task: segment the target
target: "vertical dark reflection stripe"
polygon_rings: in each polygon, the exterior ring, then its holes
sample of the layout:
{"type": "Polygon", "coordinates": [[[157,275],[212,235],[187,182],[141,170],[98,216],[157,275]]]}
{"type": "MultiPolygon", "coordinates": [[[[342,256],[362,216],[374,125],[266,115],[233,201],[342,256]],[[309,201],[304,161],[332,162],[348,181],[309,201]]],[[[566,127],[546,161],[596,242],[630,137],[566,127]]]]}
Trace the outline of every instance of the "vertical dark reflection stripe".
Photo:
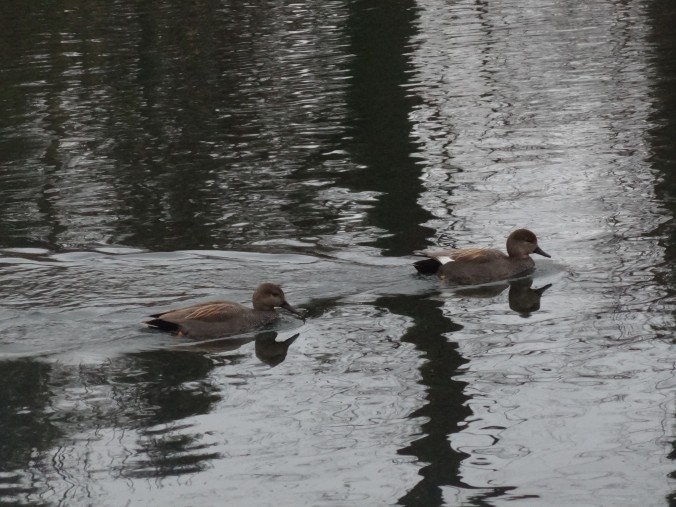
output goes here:
{"type": "MultiPolygon", "coordinates": [[[[671,219],[660,226],[654,233],[659,237],[664,237],[662,245],[665,249],[665,266],[659,275],[672,301],[676,292],[676,222],[674,218],[676,211],[676,146],[674,142],[676,138],[676,32],[674,28],[676,21],[676,4],[671,0],[654,0],[650,10],[652,30],[654,82],[652,91],[654,110],[651,121],[655,126],[648,137],[650,145],[652,169],[656,172],[658,182],[655,187],[656,196],[671,215],[671,219]]],[[[668,505],[676,507],[676,490],[667,497],[668,505]]],[[[676,442],[672,442],[669,458],[676,461],[676,442]]],[[[676,470],[670,474],[670,479],[676,479],[676,470]]]]}
{"type": "MultiPolygon", "coordinates": [[[[351,2],[348,29],[354,57],[351,70],[352,84],[347,96],[350,111],[348,132],[353,137],[349,149],[355,162],[366,167],[361,171],[344,175],[345,183],[352,188],[382,193],[368,216],[373,224],[385,230],[387,235],[376,240],[375,245],[383,249],[385,255],[406,255],[425,244],[432,231],[421,225],[432,217],[417,204],[423,188],[419,177],[421,172],[411,156],[418,149],[412,140],[409,116],[415,99],[407,95],[405,86],[413,73],[407,54],[411,52],[410,41],[416,30],[416,7],[413,1],[368,1],[351,2]]],[[[412,343],[425,360],[420,373],[427,392],[426,403],[408,417],[428,419],[420,426],[424,435],[399,451],[401,455],[413,456],[424,463],[420,471],[421,481],[410,486],[406,495],[398,500],[401,505],[443,505],[442,486],[468,487],[458,479],[459,464],[468,456],[451,448],[447,435],[458,431],[459,425],[471,412],[466,405],[465,384],[454,379],[458,367],[466,361],[457,351],[457,344],[449,340],[446,335],[462,328],[442,315],[440,303],[427,298],[398,296],[381,298],[376,304],[394,313],[410,317],[414,323],[400,340],[412,343]]]]}
{"type": "Polygon", "coordinates": [[[410,487],[406,495],[399,499],[399,504],[407,506],[422,505],[432,506],[443,504],[441,486],[453,485],[465,488],[458,478],[458,470],[461,462],[467,455],[452,449],[447,435],[458,431],[458,424],[471,414],[465,403],[468,398],[463,392],[466,384],[453,379],[459,366],[467,362],[457,351],[457,344],[448,340],[445,335],[463,328],[445,317],[441,310],[441,303],[420,297],[380,298],[376,304],[387,308],[391,311],[412,318],[414,323],[400,339],[405,342],[412,343],[426,361],[421,367],[420,374],[427,393],[425,405],[408,416],[412,418],[427,418],[420,428],[424,435],[398,452],[403,455],[416,457],[420,462],[428,463],[420,469],[421,481],[410,487]]]}
{"type": "MultiPolygon", "coordinates": [[[[442,303],[423,297],[388,297],[379,299],[376,304],[400,315],[405,315],[413,319],[413,324],[400,339],[405,342],[413,344],[425,360],[420,370],[422,384],[426,386],[426,403],[408,416],[412,418],[425,418],[425,422],[420,425],[423,436],[398,451],[402,455],[415,457],[424,464],[420,470],[421,480],[409,488],[407,493],[399,499],[398,504],[405,506],[440,506],[445,504],[442,490],[444,486],[467,490],[473,490],[471,486],[464,483],[460,477],[460,467],[462,462],[470,456],[466,453],[452,449],[448,436],[460,431],[460,423],[473,414],[466,404],[469,398],[464,391],[467,384],[456,379],[459,367],[468,361],[457,352],[457,344],[448,338],[448,334],[461,330],[462,326],[453,322],[442,314],[442,303]]],[[[477,488],[475,495],[471,495],[472,505],[480,506],[489,505],[488,499],[500,496],[515,488],[507,487],[491,488],[477,488]]]]}
{"type": "Polygon", "coordinates": [[[676,257],[676,225],[673,217],[676,213],[676,157],[674,141],[676,140],[676,32],[673,27],[676,22],[676,4],[670,0],[655,0],[651,9],[653,29],[652,34],[654,53],[653,68],[655,73],[652,91],[653,96],[654,110],[651,120],[655,126],[651,131],[649,137],[651,156],[651,164],[658,176],[656,187],[656,196],[671,213],[672,218],[660,227],[657,233],[666,238],[664,244],[671,269],[667,283],[673,294],[676,273],[673,261],[676,257]]]}
{"type": "MultiPolygon", "coordinates": [[[[376,301],[377,305],[399,315],[405,315],[413,319],[413,324],[400,339],[415,346],[425,361],[420,370],[421,382],[426,388],[426,403],[408,416],[413,419],[422,418],[426,421],[421,426],[422,436],[398,451],[400,455],[416,457],[423,465],[419,472],[421,479],[410,487],[407,493],[398,500],[398,504],[408,507],[427,507],[448,505],[443,496],[443,486],[466,491],[467,505],[482,507],[493,505],[490,500],[503,496],[516,490],[516,486],[476,487],[464,482],[461,475],[461,463],[471,456],[452,447],[449,436],[462,430],[461,423],[472,416],[472,410],[466,405],[470,397],[465,394],[467,383],[459,380],[458,368],[469,361],[458,352],[457,343],[452,341],[452,334],[464,328],[445,316],[442,311],[443,303],[419,296],[383,297],[376,301]]],[[[536,496],[521,496],[520,498],[536,498],[536,496]]]]}
{"type": "Polygon", "coordinates": [[[383,249],[386,255],[403,255],[423,246],[431,230],[420,225],[431,218],[429,212],[421,208],[417,201],[423,189],[420,179],[420,171],[411,155],[416,152],[416,145],[412,142],[409,115],[415,99],[407,95],[405,85],[410,78],[412,69],[409,59],[411,37],[415,34],[416,8],[412,0],[361,0],[350,3],[348,29],[351,51],[354,55],[351,68],[352,85],[346,94],[350,112],[348,130],[353,139],[348,148],[355,162],[366,168],[344,175],[345,183],[352,188],[383,192],[368,216],[373,224],[385,230],[385,235],[375,241],[375,245],[383,249]]]}

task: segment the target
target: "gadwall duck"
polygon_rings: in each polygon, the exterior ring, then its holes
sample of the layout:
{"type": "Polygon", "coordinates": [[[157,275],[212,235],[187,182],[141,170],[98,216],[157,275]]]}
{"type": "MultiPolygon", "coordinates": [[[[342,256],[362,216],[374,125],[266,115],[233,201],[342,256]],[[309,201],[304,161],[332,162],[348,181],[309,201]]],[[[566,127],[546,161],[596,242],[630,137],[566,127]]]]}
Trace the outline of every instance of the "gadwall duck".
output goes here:
{"type": "Polygon", "coordinates": [[[253,294],[253,309],[235,302],[227,301],[215,301],[202,303],[151,315],[154,319],[143,322],[150,327],[164,331],[177,332],[179,336],[202,337],[213,337],[246,331],[269,324],[279,319],[279,315],[275,308],[282,308],[302,318],[302,314],[290,305],[286,300],[283,290],[277,285],[270,283],[262,283],[253,294]]]}
{"type": "Polygon", "coordinates": [[[476,248],[441,250],[426,250],[418,253],[429,258],[414,263],[415,268],[422,274],[436,274],[444,280],[453,283],[467,285],[476,285],[523,276],[533,272],[535,265],[529,254],[535,253],[547,257],[552,257],[538,247],[536,235],[528,229],[518,229],[511,233],[507,239],[507,255],[496,249],[476,248]]]}

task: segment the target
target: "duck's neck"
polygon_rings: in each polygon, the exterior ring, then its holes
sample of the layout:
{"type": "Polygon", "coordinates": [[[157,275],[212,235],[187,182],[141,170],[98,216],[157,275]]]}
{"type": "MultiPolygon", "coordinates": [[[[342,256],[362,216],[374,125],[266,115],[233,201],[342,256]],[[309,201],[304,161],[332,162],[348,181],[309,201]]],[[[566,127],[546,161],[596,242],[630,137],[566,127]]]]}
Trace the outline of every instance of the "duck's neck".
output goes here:
{"type": "Polygon", "coordinates": [[[515,259],[523,259],[528,258],[530,257],[528,252],[524,252],[524,251],[518,248],[513,246],[507,245],[507,252],[509,257],[515,259]]]}
{"type": "Polygon", "coordinates": [[[267,305],[261,304],[257,304],[259,305],[254,304],[252,308],[256,311],[265,312],[274,312],[276,308],[267,305]]]}

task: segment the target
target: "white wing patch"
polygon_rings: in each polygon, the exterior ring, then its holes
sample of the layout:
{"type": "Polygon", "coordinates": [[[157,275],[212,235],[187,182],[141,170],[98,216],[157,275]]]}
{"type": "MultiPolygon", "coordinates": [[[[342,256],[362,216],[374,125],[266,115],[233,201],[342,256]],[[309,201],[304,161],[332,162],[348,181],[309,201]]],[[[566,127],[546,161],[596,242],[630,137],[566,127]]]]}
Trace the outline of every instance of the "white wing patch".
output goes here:
{"type": "Polygon", "coordinates": [[[450,256],[440,255],[441,256],[436,256],[435,259],[439,261],[442,265],[449,263],[449,262],[453,262],[453,260],[450,256]]]}

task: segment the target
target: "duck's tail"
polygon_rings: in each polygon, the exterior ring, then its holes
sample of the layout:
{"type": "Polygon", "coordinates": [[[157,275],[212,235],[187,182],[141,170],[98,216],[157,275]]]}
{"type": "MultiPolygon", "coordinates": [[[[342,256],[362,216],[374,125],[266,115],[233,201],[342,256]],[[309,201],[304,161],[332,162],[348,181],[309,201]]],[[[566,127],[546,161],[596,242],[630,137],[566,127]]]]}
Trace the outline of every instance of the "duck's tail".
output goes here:
{"type": "Polygon", "coordinates": [[[422,260],[421,260],[414,263],[414,266],[419,273],[424,274],[436,274],[438,270],[442,263],[436,259],[432,258],[427,258],[422,260]]]}
{"type": "Polygon", "coordinates": [[[142,322],[149,327],[163,331],[172,332],[180,332],[180,326],[174,323],[166,321],[160,318],[161,314],[150,315],[154,319],[147,321],[142,322]]]}

